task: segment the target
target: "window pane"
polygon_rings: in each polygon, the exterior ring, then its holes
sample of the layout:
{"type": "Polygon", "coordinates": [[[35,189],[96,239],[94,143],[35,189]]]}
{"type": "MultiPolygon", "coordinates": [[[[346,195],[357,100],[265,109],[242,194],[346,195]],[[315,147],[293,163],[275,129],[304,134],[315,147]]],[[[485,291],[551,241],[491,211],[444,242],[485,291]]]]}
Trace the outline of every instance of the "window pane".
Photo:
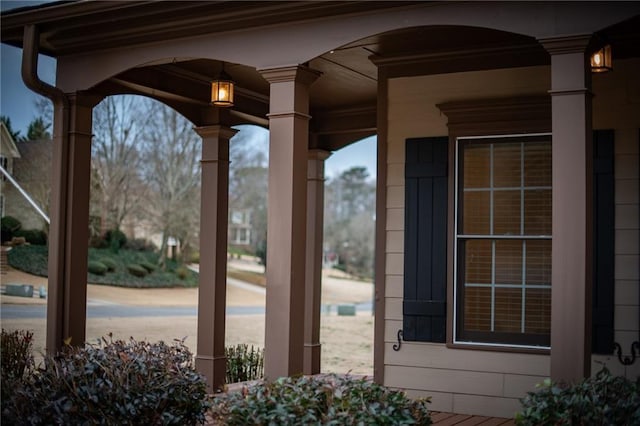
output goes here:
{"type": "Polygon", "coordinates": [[[522,240],[499,240],[495,242],[496,249],[495,262],[495,282],[498,284],[522,284],[522,240]]]}
{"type": "Polygon", "coordinates": [[[463,145],[464,159],[463,184],[464,188],[488,188],[490,185],[490,151],[489,144],[469,144],[463,145]]]}
{"type": "Polygon", "coordinates": [[[490,193],[485,191],[475,192],[465,192],[463,200],[463,214],[462,233],[467,234],[488,235],[490,232],[490,193]]]}
{"type": "Polygon", "coordinates": [[[493,187],[498,188],[503,188],[508,187],[512,188],[521,186],[521,143],[501,143],[499,144],[494,144],[493,153],[494,157],[493,162],[493,171],[494,175],[493,182],[493,187]]]}
{"type": "Polygon", "coordinates": [[[494,192],[494,224],[493,235],[521,235],[521,193],[519,190],[515,191],[507,190],[509,191],[498,191],[494,192]]]}
{"type": "Polygon", "coordinates": [[[465,298],[464,309],[465,313],[464,325],[465,329],[472,331],[491,331],[491,288],[488,288],[469,287],[465,289],[465,298]]]}
{"type": "Polygon", "coordinates": [[[524,222],[524,231],[526,235],[551,235],[552,231],[551,226],[552,221],[551,190],[529,190],[525,191],[524,200],[525,207],[524,222]]]}
{"type": "Polygon", "coordinates": [[[527,285],[551,285],[551,240],[528,240],[526,243],[526,277],[525,281],[527,285]]]}
{"type": "Polygon", "coordinates": [[[525,307],[525,333],[550,334],[551,306],[551,289],[527,289],[525,295],[526,300],[525,307]]]}
{"type": "Polygon", "coordinates": [[[465,260],[465,284],[487,284],[491,283],[491,278],[492,252],[491,241],[485,240],[471,240],[465,242],[465,252],[464,256],[465,260]]]}
{"type": "Polygon", "coordinates": [[[522,290],[509,288],[496,288],[495,293],[495,321],[494,330],[498,332],[513,332],[517,333],[521,332],[522,296],[522,290]]]}
{"type": "Polygon", "coordinates": [[[524,185],[529,187],[534,186],[551,186],[551,142],[531,142],[525,143],[524,152],[524,185]]]}

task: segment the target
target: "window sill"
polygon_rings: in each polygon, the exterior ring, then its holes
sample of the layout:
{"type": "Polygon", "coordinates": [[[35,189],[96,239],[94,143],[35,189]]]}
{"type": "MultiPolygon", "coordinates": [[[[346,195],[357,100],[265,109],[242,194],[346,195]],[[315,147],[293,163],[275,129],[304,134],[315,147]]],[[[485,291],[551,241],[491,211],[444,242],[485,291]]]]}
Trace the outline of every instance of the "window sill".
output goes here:
{"type": "Polygon", "coordinates": [[[518,353],[544,355],[550,355],[550,348],[546,347],[520,346],[515,346],[492,344],[485,344],[472,342],[468,343],[454,342],[447,342],[446,347],[452,349],[475,350],[480,351],[484,351],[508,353],[518,353]]]}

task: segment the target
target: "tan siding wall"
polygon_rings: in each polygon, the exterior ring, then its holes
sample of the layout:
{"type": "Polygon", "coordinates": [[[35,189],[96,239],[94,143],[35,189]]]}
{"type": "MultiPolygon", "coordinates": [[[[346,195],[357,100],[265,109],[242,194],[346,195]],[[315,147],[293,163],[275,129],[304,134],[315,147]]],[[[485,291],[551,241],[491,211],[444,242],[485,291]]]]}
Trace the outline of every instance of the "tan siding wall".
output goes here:
{"type": "MultiPolygon", "coordinates": [[[[403,342],[401,350],[397,352],[391,348],[397,341],[397,331],[402,328],[402,317],[404,226],[404,142],[407,137],[447,136],[446,119],[434,105],[447,101],[501,97],[517,94],[544,94],[550,86],[548,66],[395,79],[389,80],[388,133],[386,286],[385,307],[385,384],[406,390],[410,396],[432,396],[432,410],[500,416],[512,416],[520,407],[518,400],[549,375],[549,356],[516,353],[451,349],[442,344],[403,342]]],[[[638,189],[637,138],[640,92],[637,81],[630,83],[633,75],[640,75],[637,60],[617,65],[618,81],[605,80],[607,75],[594,77],[594,128],[616,128],[616,167],[621,169],[616,174],[616,232],[624,234],[616,244],[616,339],[637,339],[638,310],[638,189]],[[622,108],[609,106],[620,101],[630,107],[619,113],[622,108]],[[612,90],[610,97],[599,96],[598,89],[612,90]]],[[[631,373],[607,360],[613,370],[622,374],[631,373]]]]}
{"type": "Polygon", "coordinates": [[[448,349],[445,345],[403,342],[400,352],[393,351],[392,346],[397,343],[397,331],[402,328],[403,263],[404,243],[404,142],[407,137],[447,136],[446,119],[434,105],[442,102],[455,100],[506,96],[515,93],[537,94],[545,93],[549,84],[548,69],[543,66],[510,70],[502,70],[395,79],[390,81],[388,166],[387,175],[387,236],[386,259],[387,264],[385,310],[385,384],[407,390],[408,394],[415,397],[431,396],[433,410],[449,411],[497,416],[512,416],[519,408],[518,399],[548,375],[550,358],[545,355],[515,354],[497,352],[448,349]]]}
{"type": "MultiPolygon", "coordinates": [[[[593,80],[594,98],[594,128],[615,129],[615,317],[615,341],[620,343],[624,355],[630,355],[631,343],[639,340],[639,316],[640,266],[639,194],[640,166],[639,161],[640,145],[639,141],[640,123],[640,82],[637,77],[640,73],[640,60],[625,60],[616,65],[614,72],[601,75],[595,75],[593,80]]],[[[617,374],[633,378],[640,376],[640,360],[627,367],[622,366],[615,356],[594,356],[592,362],[592,373],[599,371],[603,363],[611,370],[617,374]]]]}

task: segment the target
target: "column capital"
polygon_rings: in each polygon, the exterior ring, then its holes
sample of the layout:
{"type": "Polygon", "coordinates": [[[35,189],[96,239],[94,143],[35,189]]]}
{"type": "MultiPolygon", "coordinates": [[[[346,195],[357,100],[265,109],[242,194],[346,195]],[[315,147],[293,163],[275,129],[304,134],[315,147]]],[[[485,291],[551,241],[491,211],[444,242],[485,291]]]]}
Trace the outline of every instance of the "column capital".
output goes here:
{"type": "Polygon", "coordinates": [[[308,162],[307,177],[308,181],[319,181],[324,182],[325,176],[324,161],[331,156],[332,152],[320,149],[310,149],[308,152],[308,162]]]}
{"type": "Polygon", "coordinates": [[[81,106],[89,108],[93,108],[106,97],[92,92],[86,91],[78,91],[76,92],[67,93],[66,95],[70,102],[74,103],[81,106]]]}
{"type": "Polygon", "coordinates": [[[285,82],[292,82],[301,83],[307,85],[311,85],[322,73],[319,71],[315,70],[303,65],[291,65],[287,66],[274,68],[267,68],[258,70],[263,77],[271,84],[285,82]]]}
{"type": "Polygon", "coordinates": [[[239,131],[225,125],[217,124],[214,125],[210,125],[204,126],[194,127],[194,129],[199,136],[203,139],[211,138],[212,137],[217,138],[221,138],[230,139],[239,131]]]}
{"type": "Polygon", "coordinates": [[[561,36],[542,38],[538,39],[538,40],[550,55],[554,55],[586,52],[592,38],[592,34],[577,34],[579,35],[561,36]]]}
{"type": "Polygon", "coordinates": [[[309,160],[316,160],[323,161],[329,158],[332,154],[332,153],[333,152],[325,150],[316,148],[314,149],[309,149],[308,152],[308,156],[309,160]]]}

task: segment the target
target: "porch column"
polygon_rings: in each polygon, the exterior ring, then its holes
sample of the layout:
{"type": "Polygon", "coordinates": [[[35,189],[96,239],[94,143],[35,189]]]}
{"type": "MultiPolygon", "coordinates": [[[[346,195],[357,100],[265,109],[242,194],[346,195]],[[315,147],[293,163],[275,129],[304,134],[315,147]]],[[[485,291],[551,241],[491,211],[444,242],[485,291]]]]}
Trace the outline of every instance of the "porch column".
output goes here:
{"type": "Polygon", "coordinates": [[[306,256],[308,132],[309,110],[309,86],[318,77],[318,73],[302,66],[292,66],[281,68],[260,70],[261,74],[270,84],[270,103],[269,124],[270,136],[268,189],[267,281],[265,345],[265,377],[270,380],[303,372],[303,360],[306,256]]]}
{"type": "Polygon", "coordinates": [[[586,51],[591,35],[582,35],[541,40],[544,46],[551,55],[552,137],[552,236],[551,378],[557,381],[576,382],[590,374],[591,352],[591,318],[592,196],[592,162],[591,75],[586,51]]]}
{"type": "Polygon", "coordinates": [[[226,365],[225,346],[226,284],[227,262],[228,191],[229,167],[229,140],[238,131],[222,125],[213,125],[194,129],[202,138],[200,233],[200,254],[197,333],[197,354],[195,360],[197,370],[206,377],[209,391],[215,392],[222,388],[225,382],[226,365]]]}
{"type": "Polygon", "coordinates": [[[305,303],[304,338],[304,354],[303,373],[309,375],[320,373],[321,364],[320,324],[321,308],[321,287],[323,256],[324,185],[325,178],[324,173],[324,162],[332,153],[322,150],[314,149],[309,151],[307,190],[307,225],[305,303]]]}
{"type": "Polygon", "coordinates": [[[87,296],[87,270],[91,157],[92,119],[92,109],[102,98],[84,93],[67,94],[68,108],[61,103],[56,103],[55,109],[52,160],[49,245],[46,349],[51,354],[58,352],[64,345],[65,340],[74,345],[81,345],[85,343],[87,296]]]}

